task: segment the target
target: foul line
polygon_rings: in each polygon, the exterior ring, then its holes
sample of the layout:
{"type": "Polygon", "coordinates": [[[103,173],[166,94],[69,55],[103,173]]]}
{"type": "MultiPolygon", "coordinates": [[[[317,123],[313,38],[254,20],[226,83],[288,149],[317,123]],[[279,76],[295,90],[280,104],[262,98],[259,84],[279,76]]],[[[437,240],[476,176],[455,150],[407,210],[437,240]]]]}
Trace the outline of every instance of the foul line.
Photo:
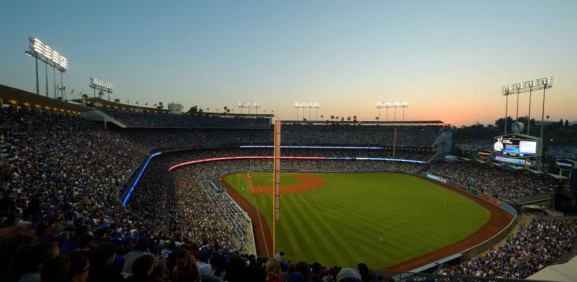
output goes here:
{"type": "MultiPolygon", "coordinates": [[[[255,195],[256,194],[252,193],[255,206],[257,213],[258,218],[261,229],[262,234],[264,243],[265,243],[265,248],[267,255],[271,255],[270,254],[268,251],[268,246],[265,235],[264,229],[262,223],[258,206],[255,195]]],[[[252,182],[249,177],[248,182],[249,180],[249,184],[252,184],[252,182]]]]}

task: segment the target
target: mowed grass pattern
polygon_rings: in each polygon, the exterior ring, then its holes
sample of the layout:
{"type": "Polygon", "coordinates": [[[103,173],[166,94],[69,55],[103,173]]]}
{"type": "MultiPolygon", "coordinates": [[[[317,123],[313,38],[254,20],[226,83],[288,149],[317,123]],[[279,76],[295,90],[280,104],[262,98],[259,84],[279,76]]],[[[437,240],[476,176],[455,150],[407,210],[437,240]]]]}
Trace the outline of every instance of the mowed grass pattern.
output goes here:
{"type": "MultiPolygon", "coordinates": [[[[358,262],[366,262],[371,268],[381,269],[419,256],[456,242],[472,234],[486,223],[491,216],[490,212],[473,201],[453,191],[410,175],[389,173],[314,173],[327,181],[325,186],[311,191],[281,196],[281,219],[277,226],[277,250],[283,250],[287,259],[319,262],[325,265],[338,265],[346,267],[355,267],[358,262]],[[384,244],[378,243],[381,235],[384,239],[384,244]]],[[[243,174],[228,175],[225,180],[254,205],[257,204],[260,212],[265,215],[267,224],[271,227],[272,211],[272,195],[252,195],[245,187],[249,187],[243,174]],[[243,184],[245,191],[240,190],[243,184]]],[[[271,173],[264,173],[270,178],[271,173]]]]}
{"type": "MultiPolygon", "coordinates": [[[[273,177],[272,173],[255,173],[251,174],[251,176],[252,181],[253,185],[258,186],[272,186],[273,184],[273,177]]],[[[293,177],[292,178],[292,174],[281,174],[281,185],[294,185],[298,184],[298,180],[293,177]]]]}

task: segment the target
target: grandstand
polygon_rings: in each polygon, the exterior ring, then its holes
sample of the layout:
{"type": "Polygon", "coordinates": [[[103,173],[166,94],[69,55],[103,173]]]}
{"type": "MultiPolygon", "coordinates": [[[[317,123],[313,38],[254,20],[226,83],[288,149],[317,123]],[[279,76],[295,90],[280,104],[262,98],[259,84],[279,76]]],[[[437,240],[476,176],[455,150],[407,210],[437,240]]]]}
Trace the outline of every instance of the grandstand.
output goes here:
{"type": "MultiPolygon", "coordinates": [[[[270,157],[273,133],[269,116],[170,116],[166,113],[126,112],[62,102],[5,86],[0,86],[1,110],[0,147],[3,153],[0,162],[1,211],[1,274],[3,279],[18,279],[37,268],[39,262],[30,260],[36,249],[58,249],[63,254],[73,257],[81,250],[89,250],[94,253],[111,243],[116,254],[126,256],[142,247],[152,254],[166,255],[165,265],[174,267],[178,250],[191,250],[199,261],[209,252],[213,271],[222,266],[221,258],[227,257],[250,262],[251,267],[241,271],[263,273],[267,258],[251,256],[262,253],[255,241],[254,220],[231,197],[220,180],[224,174],[248,171],[271,171],[271,159],[257,159],[202,163],[169,173],[167,168],[182,162],[215,158],[251,156],[270,157]],[[108,122],[116,126],[103,126],[108,122]]],[[[541,194],[555,194],[560,188],[559,182],[547,176],[463,161],[443,163],[436,156],[444,156],[444,147],[436,147],[447,128],[436,122],[374,123],[292,122],[284,125],[282,144],[291,147],[283,149],[283,156],[324,158],[283,161],[283,171],[348,172],[395,172],[418,175],[432,175],[435,180],[462,185],[502,202],[541,194]]],[[[433,260],[429,274],[397,274],[373,268],[372,277],[392,275],[396,280],[423,281],[430,275],[455,282],[461,277],[518,279],[527,277],[553,263],[572,250],[577,232],[575,219],[564,217],[530,219],[513,223],[506,233],[503,246],[491,250],[479,257],[457,256],[438,265],[433,260]]],[[[338,267],[327,268],[326,275],[338,275],[338,267]]],[[[119,256],[114,263],[123,264],[119,256]]],[[[290,264],[282,262],[284,269],[290,264]]],[[[210,272],[219,278],[220,273],[210,272]]]]}

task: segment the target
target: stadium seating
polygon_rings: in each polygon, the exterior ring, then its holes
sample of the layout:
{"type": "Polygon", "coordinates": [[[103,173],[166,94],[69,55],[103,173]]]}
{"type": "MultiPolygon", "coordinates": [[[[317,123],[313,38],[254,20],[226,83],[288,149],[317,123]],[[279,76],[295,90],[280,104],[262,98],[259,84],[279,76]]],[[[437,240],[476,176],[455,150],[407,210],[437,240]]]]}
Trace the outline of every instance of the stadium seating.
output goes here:
{"type": "MultiPolygon", "coordinates": [[[[73,272],[75,262],[86,262],[86,251],[95,262],[104,255],[124,255],[142,250],[165,258],[159,268],[168,267],[170,276],[175,265],[191,258],[179,250],[187,249],[200,261],[209,254],[214,275],[230,281],[263,281],[266,277],[265,266],[269,259],[248,256],[247,233],[249,222],[244,214],[220,186],[219,177],[224,174],[249,169],[271,169],[271,160],[249,160],[199,164],[188,169],[167,173],[167,167],[178,162],[220,156],[271,155],[270,149],[244,149],[226,147],[231,144],[272,144],[272,131],[257,119],[234,120],[234,126],[203,119],[191,121],[193,129],[123,129],[104,130],[101,126],[76,117],[58,116],[35,112],[14,112],[8,109],[0,109],[0,148],[0,185],[2,192],[0,203],[0,280],[15,280],[35,275],[49,277],[48,269],[73,272]],[[122,206],[119,191],[153,150],[190,145],[198,149],[155,157],[139,181],[138,191],[132,195],[126,207],[122,206]],[[40,263],[52,266],[38,273],[40,263]],[[55,248],[64,255],[56,255],[55,248]]],[[[573,245],[576,236],[575,221],[562,219],[551,221],[535,221],[527,226],[503,248],[489,252],[485,257],[467,262],[459,266],[439,268],[438,273],[488,277],[523,278],[552,262],[573,245]]],[[[392,145],[393,127],[314,125],[287,125],[283,131],[285,144],[392,145]]],[[[293,160],[282,163],[289,170],[354,171],[383,170],[413,173],[426,168],[423,164],[384,162],[293,160]]],[[[394,157],[427,160],[433,152],[413,149],[430,147],[440,128],[432,126],[406,126],[397,129],[399,147],[394,157]]],[[[312,277],[357,275],[365,281],[375,280],[377,275],[359,264],[360,273],[325,267],[310,267],[305,261],[293,266],[278,255],[283,271],[294,268],[311,281],[312,277]]],[[[283,153],[299,156],[356,157],[393,157],[390,149],[370,151],[348,150],[291,149],[283,153]]],[[[454,165],[446,164],[430,170],[449,177],[470,177],[465,180],[488,190],[494,185],[483,185],[486,175],[496,169],[459,164],[461,175],[450,175],[454,165]]],[[[531,179],[535,187],[517,181],[491,191],[511,197],[545,191],[550,192],[548,181],[531,179]]],[[[125,259],[117,256],[111,265],[102,265],[106,270],[120,273],[125,259]]],[[[166,127],[156,123],[128,122],[136,127],[166,127]]],[[[512,179],[525,178],[517,172],[507,172],[512,179]]]]}

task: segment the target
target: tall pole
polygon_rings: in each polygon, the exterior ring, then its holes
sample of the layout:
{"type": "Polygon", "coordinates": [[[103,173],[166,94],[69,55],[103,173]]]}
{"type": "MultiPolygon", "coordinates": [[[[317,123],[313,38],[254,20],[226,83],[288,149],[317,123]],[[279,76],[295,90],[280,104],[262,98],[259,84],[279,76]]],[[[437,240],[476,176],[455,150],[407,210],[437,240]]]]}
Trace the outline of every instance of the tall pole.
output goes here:
{"type": "Polygon", "coordinates": [[[543,140],[544,121],[544,117],[545,101],[546,88],[547,88],[546,86],[543,90],[544,90],[543,94],[543,98],[542,113],[541,129],[540,136],[541,140],[543,140]]]}
{"type": "Polygon", "coordinates": [[[297,106],[296,108],[295,106],[297,115],[296,119],[298,122],[299,118],[298,120],[298,114],[299,110],[297,106]]]}
{"type": "Polygon", "coordinates": [[[45,63],[45,69],[46,85],[46,97],[49,97],[48,82],[48,76],[47,63],[45,63]]]}
{"type": "Polygon", "coordinates": [[[61,86],[60,92],[61,90],[61,96],[64,102],[65,101],[66,101],[65,93],[63,83],[63,73],[64,72],[60,71],[61,75],[61,83],[60,88],[61,86]]]}
{"type": "Polygon", "coordinates": [[[388,109],[389,109],[387,106],[386,111],[386,121],[388,121],[388,109]]]}
{"type": "Polygon", "coordinates": [[[395,105],[394,110],[395,108],[394,115],[394,120],[396,123],[396,112],[397,108],[395,105]]]}
{"type": "Polygon", "coordinates": [[[35,57],[36,65],[35,63],[36,73],[36,94],[39,95],[40,95],[39,92],[39,81],[38,64],[38,59],[39,58],[35,57]]]}
{"type": "Polygon", "coordinates": [[[530,93],[529,108],[528,112],[527,129],[527,135],[529,135],[530,131],[531,115],[531,106],[532,90],[532,86],[530,86],[530,93]]]}
{"type": "Polygon", "coordinates": [[[519,101],[520,91],[518,88],[517,93],[517,98],[516,113],[516,122],[518,122],[518,115],[519,101]]]}
{"type": "Polygon", "coordinates": [[[53,77],[54,93],[54,99],[57,99],[57,93],[56,80],[56,76],[55,74],[56,70],[54,66],[53,69],[53,77]]]}
{"type": "Polygon", "coordinates": [[[379,115],[379,122],[381,119],[381,109],[382,108],[378,107],[379,115]]]}
{"type": "Polygon", "coordinates": [[[508,134],[507,133],[507,128],[508,112],[508,99],[509,95],[507,92],[506,97],[506,113],[505,118],[504,135],[508,134]]]}

